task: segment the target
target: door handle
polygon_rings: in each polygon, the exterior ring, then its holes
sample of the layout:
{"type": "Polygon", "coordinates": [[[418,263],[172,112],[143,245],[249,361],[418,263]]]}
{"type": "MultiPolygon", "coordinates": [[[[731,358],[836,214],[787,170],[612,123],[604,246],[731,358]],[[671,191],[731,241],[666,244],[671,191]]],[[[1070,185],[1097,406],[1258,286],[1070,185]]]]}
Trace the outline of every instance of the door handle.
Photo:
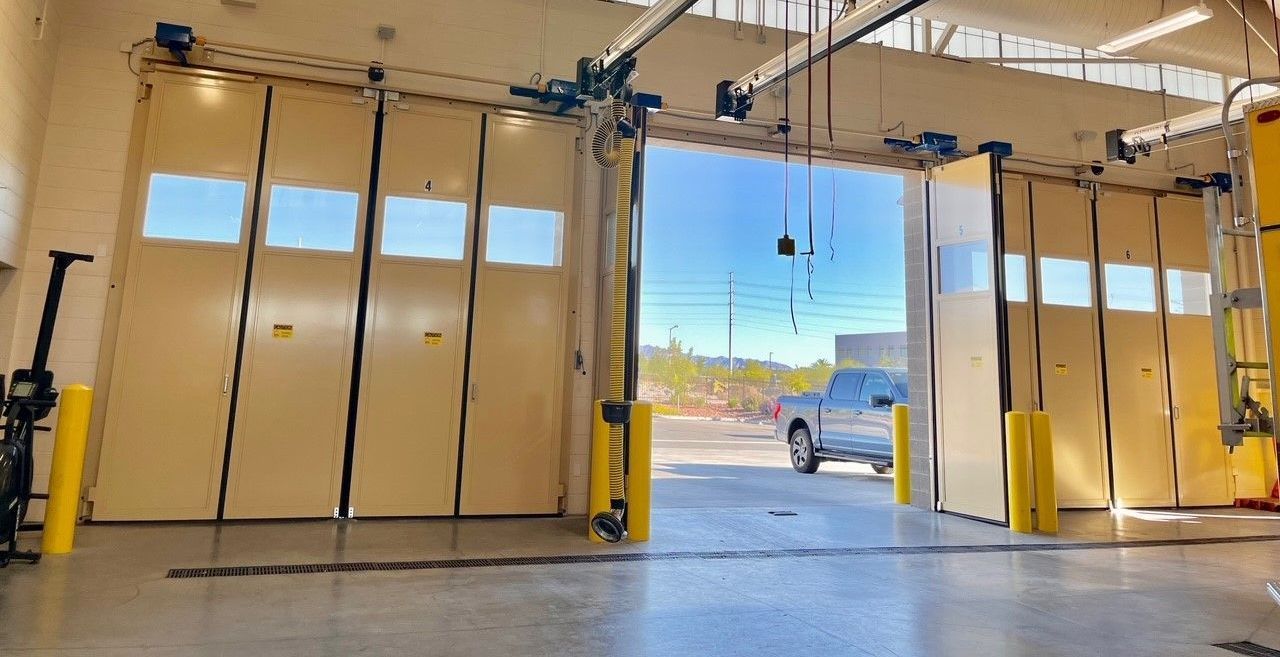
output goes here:
{"type": "Polygon", "coordinates": [[[222,387],[222,393],[224,396],[228,394],[230,389],[230,374],[224,374],[224,379],[222,387]]]}
{"type": "Polygon", "coordinates": [[[1173,413],[1173,418],[1176,420],[1180,419],[1180,410],[1178,406],[1174,406],[1172,409],[1173,413]]]}
{"type": "Polygon", "coordinates": [[[478,401],[478,383],[472,383],[470,393],[470,399],[473,403],[478,401]]]}

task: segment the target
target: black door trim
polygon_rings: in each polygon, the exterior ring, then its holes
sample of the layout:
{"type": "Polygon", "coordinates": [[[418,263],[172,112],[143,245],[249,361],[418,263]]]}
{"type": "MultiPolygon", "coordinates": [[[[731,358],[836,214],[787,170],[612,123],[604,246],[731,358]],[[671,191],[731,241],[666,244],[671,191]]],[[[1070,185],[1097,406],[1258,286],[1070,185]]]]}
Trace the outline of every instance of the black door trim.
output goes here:
{"type": "Polygon", "coordinates": [[[233,450],[233,442],[239,397],[241,375],[247,331],[247,326],[257,235],[260,221],[262,194],[265,175],[266,159],[271,123],[271,114],[274,88],[269,85],[266,89],[265,103],[258,157],[253,203],[250,219],[249,239],[241,302],[235,357],[231,377],[231,386],[228,413],[228,418],[216,519],[224,520],[228,484],[233,450]]]}
{"type": "Polygon", "coordinates": [[[483,205],[484,177],[487,149],[488,127],[488,114],[482,114],[479,145],[479,153],[475,202],[473,213],[475,219],[472,232],[470,284],[467,306],[467,323],[464,354],[460,424],[455,482],[454,516],[461,516],[461,501],[469,404],[470,398],[472,349],[474,334],[476,299],[476,291],[478,280],[478,265],[480,258],[480,236],[483,219],[486,215],[483,205]]]}
{"type": "Polygon", "coordinates": [[[386,92],[379,92],[375,120],[369,183],[368,189],[355,329],[352,367],[349,388],[349,397],[341,483],[337,517],[350,518],[351,500],[351,490],[356,444],[364,345],[368,318],[368,305],[375,232],[379,203],[380,174],[386,113],[386,92]]]}

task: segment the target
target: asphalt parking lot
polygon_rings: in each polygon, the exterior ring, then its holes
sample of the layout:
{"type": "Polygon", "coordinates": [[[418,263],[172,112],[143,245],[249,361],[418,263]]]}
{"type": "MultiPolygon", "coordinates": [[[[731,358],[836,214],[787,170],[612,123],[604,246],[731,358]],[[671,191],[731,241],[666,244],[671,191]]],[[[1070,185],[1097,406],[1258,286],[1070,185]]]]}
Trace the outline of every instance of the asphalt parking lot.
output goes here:
{"type": "Polygon", "coordinates": [[[838,506],[885,503],[892,500],[892,475],[875,475],[867,465],[826,461],[815,475],[802,475],[790,467],[786,445],[774,439],[773,427],[754,424],[655,417],[654,422],[654,508],[763,508],[773,510],[788,510],[799,507],[838,506]]]}

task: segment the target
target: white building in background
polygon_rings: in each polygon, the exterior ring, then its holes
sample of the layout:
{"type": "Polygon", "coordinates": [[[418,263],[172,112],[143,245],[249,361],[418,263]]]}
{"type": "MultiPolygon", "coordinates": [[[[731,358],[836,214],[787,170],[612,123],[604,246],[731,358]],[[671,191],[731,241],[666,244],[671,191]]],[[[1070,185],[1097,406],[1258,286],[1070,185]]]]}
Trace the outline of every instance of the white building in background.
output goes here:
{"type": "Polygon", "coordinates": [[[891,332],[835,335],[834,339],[835,345],[835,358],[834,362],[837,366],[848,361],[853,361],[866,366],[878,366],[883,365],[901,367],[905,367],[907,359],[907,333],[903,331],[891,332]]]}

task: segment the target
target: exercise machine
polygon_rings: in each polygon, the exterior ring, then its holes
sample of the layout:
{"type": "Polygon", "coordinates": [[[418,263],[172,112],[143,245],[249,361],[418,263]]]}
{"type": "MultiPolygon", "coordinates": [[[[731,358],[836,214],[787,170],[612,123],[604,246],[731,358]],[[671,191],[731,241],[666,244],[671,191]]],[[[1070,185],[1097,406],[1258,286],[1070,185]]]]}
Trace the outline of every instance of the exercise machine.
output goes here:
{"type": "MultiPolygon", "coordinates": [[[[93,262],[94,256],[61,251],[49,251],[53,264],[31,366],[27,369],[18,369],[13,372],[6,397],[0,405],[0,413],[3,417],[3,433],[0,437],[0,567],[5,567],[12,561],[39,562],[40,552],[18,550],[18,534],[22,529],[28,507],[32,499],[47,499],[47,495],[33,493],[34,463],[34,436],[37,431],[50,431],[49,427],[38,426],[37,422],[46,418],[57,404],[58,392],[54,386],[54,374],[47,367],[53,332],[67,269],[77,261],[93,262]]],[[[3,387],[3,375],[0,375],[0,387],[3,387]]]]}

